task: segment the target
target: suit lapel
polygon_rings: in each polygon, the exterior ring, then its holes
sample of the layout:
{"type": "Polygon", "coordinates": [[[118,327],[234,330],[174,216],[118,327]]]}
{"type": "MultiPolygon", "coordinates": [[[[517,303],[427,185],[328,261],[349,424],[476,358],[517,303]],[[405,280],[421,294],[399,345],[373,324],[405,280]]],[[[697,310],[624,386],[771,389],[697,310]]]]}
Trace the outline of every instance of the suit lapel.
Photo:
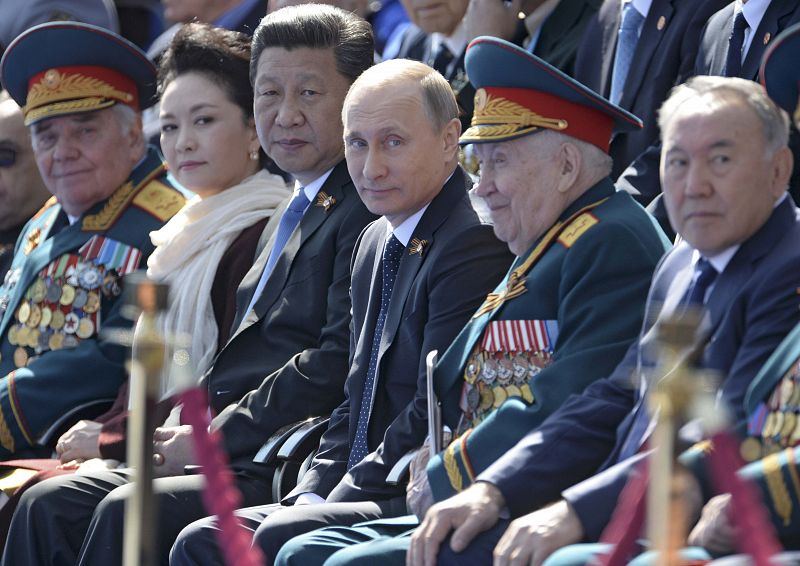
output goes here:
{"type": "MultiPolygon", "coordinates": [[[[304,244],[330,216],[330,212],[312,202],[297,227],[291,235],[275,264],[261,295],[254,306],[258,319],[262,318],[280,295],[285,285],[295,258],[304,244]]],[[[347,196],[342,187],[350,182],[345,162],[341,161],[334,169],[320,190],[335,198],[337,203],[341,203],[347,196]]]]}
{"type": "Polygon", "coordinates": [[[636,46],[636,54],[632,62],[626,81],[621,100],[619,105],[623,108],[631,108],[632,102],[642,86],[643,79],[650,65],[652,58],[663,38],[673,15],[673,9],[671,1],[662,1],[656,0],[651,7],[642,28],[639,41],[636,46]]]}
{"type": "Polygon", "coordinates": [[[770,251],[772,247],[788,229],[794,218],[794,206],[791,198],[787,197],[773,212],[765,225],[753,236],[741,246],[717,280],[706,305],[707,310],[710,316],[710,337],[714,333],[727,312],[731,297],[736,295],[756,268],[754,264],[770,251]]]}
{"type": "Polygon", "coordinates": [[[535,51],[543,53],[551,53],[559,42],[563,41],[566,36],[569,36],[576,24],[580,22],[584,13],[585,5],[585,0],[561,0],[550,15],[546,19],[542,25],[540,34],[537,42],[535,51]]]}
{"type": "Polygon", "coordinates": [[[707,70],[709,75],[713,75],[724,76],[728,49],[728,39],[732,30],[734,15],[734,5],[732,2],[726,9],[726,16],[722,23],[722,28],[717,30],[709,30],[709,33],[718,38],[713,44],[714,48],[714,53],[712,63],[709,69],[707,70]]]}
{"type": "Polygon", "coordinates": [[[290,196],[279,206],[266,226],[259,241],[260,253],[253,265],[244,276],[236,292],[236,316],[233,326],[234,331],[239,328],[246,314],[245,310],[249,305],[267,262],[282,214],[287,207],[292,197],[290,196]]]}
{"type": "Polygon", "coordinates": [[[393,341],[400,323],[404,307],[410,290],[416,276],[434,244],[435,232],[448,216],[458,202],[466,196],[466,175],[459,166],[439,193],[430,204],[420,220],[402,257],[394,287],[381,339],[378,362],[393,341]],[[412,243],[416,240],[426,242],[419,252],[415,252],[412,243]]]}
{"type": "Polygon", "coordinates": [[[751,80],[757,80],[761,61],[768,43],[779,34],[782,28],[781,21],[784,17],[792,12],[794,3],[784,0],[772,0],[759,25],[753,37],[748,51],[742,65],[742,77],[751,80]]]}

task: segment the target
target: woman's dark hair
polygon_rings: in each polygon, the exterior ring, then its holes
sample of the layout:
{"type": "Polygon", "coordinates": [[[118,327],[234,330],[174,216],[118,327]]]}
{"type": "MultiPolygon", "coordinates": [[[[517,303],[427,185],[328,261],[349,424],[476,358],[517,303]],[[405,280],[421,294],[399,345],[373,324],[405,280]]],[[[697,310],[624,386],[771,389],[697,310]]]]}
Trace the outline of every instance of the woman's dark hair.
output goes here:
{"type": "Polygon", "coordinates": [[[161,96],[167,85],[178,76],[190,72],[197,72],[204,75],[224,90],[231,101],[241,108],[246,117],[253,117],[253,91],[249,79],[250,47],[250,38],[245,34],[223,29],[200,23],[188,23],[181,27],[160,59],[158,77],[158,91],[161,96]]]}
{"type": "MultiPolygon", "coordinates": [[[[158,79],[158,92],[160,97],[169,83],[182,74],[193,72],[202,74],[226,93],[230,101],[237,105],[242,111],[244,120],[253,119],[253,89],[249,77],[251,41],[247,35],[201,23],[187,23],[180,28],[159,60],[158,79]]],[[[260,165],[273,170],[272,163],[260,149],[260,165]]]]}

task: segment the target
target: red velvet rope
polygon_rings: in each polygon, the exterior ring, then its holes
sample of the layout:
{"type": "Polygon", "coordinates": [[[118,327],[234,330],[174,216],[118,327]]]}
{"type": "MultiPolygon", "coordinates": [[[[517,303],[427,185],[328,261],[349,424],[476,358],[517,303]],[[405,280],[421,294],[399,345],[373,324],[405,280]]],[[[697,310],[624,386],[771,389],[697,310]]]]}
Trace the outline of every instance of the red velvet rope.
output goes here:
{"type": "Polygon", "coordinates": [[[201,466],[206,479],[206,485],[202,496],[207,511],[217,517],[218,527],[216,533],[217,541],[227,566],[263,566],[264,558],[260,548],[251,545],[252,537],[234,514],[235,510],[243,506],[241,495],[236,487],[226,454],[222,448],[218,433],[209,433],[208,403],[205,390],[193,388],[182,393],[180,397],[183,404],[182,420],[193,427],[193,439],[198,462],[201,466]]]}

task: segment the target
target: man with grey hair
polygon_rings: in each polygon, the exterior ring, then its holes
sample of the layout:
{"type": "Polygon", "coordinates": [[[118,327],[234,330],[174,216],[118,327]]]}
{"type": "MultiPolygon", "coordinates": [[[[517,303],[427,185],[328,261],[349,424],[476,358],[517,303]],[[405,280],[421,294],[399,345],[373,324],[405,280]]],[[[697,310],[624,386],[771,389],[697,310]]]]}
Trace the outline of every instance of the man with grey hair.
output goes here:
{"type": "MultiPolygon", "coordinates": [[[[456,161],[460,128],[456,99],[446,80],[429,66],[411,60],[391,60],[366,70],[351,86],[342,109],[346,164],[360,197],[370,211],[382,216],[363,232],[353,254],[351,295],[353,319],[351,330],[351,362],[345,388],[345,401],[335,410],[312,464],[298,486],[280,504],[249,508],[240,512],[270,564],[285,541],[299,534],[332,524],[348,525],[366,520],[406,514],[404,485],[386,485],[390,470],[406,453],[422,444],[427,430],[425,356],[430,350],[445,350],[490,290],[497,284],[512,261],[511,254],[473,210],[468,192],[472,182],[456,161]]],[[[222,563],[215,544],[216,519],[204,519],[184,528],[173,548],[169,562],[176,566],[222,563]]]]}
{"type": "MultiPolygon", "coordinates": [[[[431,509],[412,545],[413,563],[431,564],[448,532],[456,528],[449,545],[442,546],[438,564],[481,563],[493,558],[502,565],[513,559],[538,565],[560,548],[583,541],[596,542],[610,518],[629,475],[643,456],[641,449],[653,429],[646,402],[648,387],[665,374],[656,372],[652,345],[658,321],[693,306],[705,308],[706,317],[697,337],[698,364],[721,375],[718,397],[740,424],[746,419],[744,396],[751,381],[783,337],[798,323],[798,307],[800,214],[786,193],[793,158],[787,145],[788,119],[757,84],[742,79],[697,77],[674,89],[660,112],[663,145],[661,175],[666,207],[672,224],[683,239],[662,260],[651,285],[645,326],[624,360],[609,378],[597,382],[565,405],[489,468],[472,488],[431,509]],[[504,507],[516,521],[499,519],[504,507]],[[636,375],[636,389],[630,389],[630,374],[636,375]]],[[[568,548],[549,559],[549,564],[582,564],[602,549],[596,545],[568,548]]]]}
{"type": "Polygon", "coordinates": [[[47,189],[53,196],[25,227],[17,243],[13,260],[0,292],[0,456],[4,458],[49,454],[52,447],[40,446],[39,438],[57,421],[79,406],[114,397],[125,378],[125,349],[99,336],[101,329],[126,328],[132,323],[121,316],[121,277],[143,265],[153,249],[148,236],[183,206],[185,199],[170,185],[162,158],[155,149],[147,149],[142,134],[140,112],[155,100],[155,69],[138,48],[113,33],[85,24],[59,22],[39,26],[20,35],[9,45],[0,64],[3,85],[23,111],[24,124],[30,127],[33,155],[47,189]]]}

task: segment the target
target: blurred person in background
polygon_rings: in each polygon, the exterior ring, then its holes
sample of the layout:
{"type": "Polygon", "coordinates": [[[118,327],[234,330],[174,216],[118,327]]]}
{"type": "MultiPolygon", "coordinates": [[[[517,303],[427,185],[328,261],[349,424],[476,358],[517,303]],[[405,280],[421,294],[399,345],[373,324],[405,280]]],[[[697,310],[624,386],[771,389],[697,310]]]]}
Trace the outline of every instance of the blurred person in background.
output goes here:
{"type": "Polygon", "coordinates": [[[41,207],[50,195],[38,171],[31,146],[30,134],[24,124],[22,110],[10,97],[6,91],[0,91],[0,281],[4,278],[11,263],[15,243],[25,224],[41,207]]]}

